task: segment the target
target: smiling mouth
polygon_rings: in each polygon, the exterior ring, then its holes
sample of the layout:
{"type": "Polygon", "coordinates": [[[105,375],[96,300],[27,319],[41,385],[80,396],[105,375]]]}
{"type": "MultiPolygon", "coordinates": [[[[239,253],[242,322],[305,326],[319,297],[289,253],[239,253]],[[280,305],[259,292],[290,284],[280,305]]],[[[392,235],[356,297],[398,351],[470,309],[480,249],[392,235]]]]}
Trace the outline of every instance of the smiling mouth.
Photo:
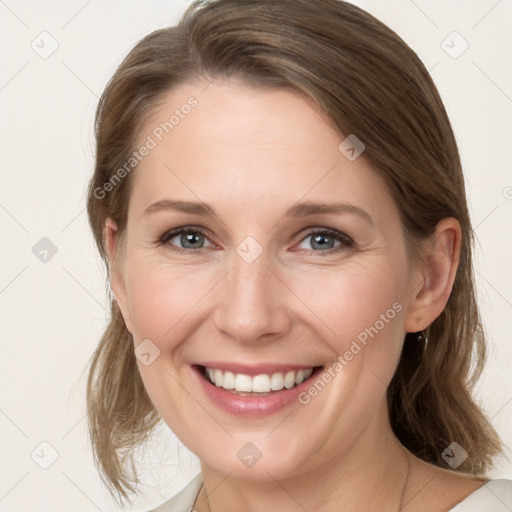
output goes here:
{"type": "Polygon", "coordinates": [[[322,370],[322,366],[280,372],[264,373],[253,376],[241,373],[236,373],[208,367],[197,365],[198,370],[202,376],[207,382],[216,387],[240,396],[252,396],[254,397],[267,396],[296,387],[308,380],[322,370]]]}

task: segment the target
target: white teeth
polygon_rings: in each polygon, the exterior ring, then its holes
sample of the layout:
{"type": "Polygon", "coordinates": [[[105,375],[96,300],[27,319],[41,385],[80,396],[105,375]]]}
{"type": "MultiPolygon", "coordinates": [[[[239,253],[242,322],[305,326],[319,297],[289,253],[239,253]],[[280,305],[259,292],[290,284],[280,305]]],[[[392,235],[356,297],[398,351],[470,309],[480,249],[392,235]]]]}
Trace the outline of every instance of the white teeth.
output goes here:
{"type": "Polygon", "coordinates": [[[262,374],[263,375],[258,375],[252,378],[252,391],[257,392],[269,392],[270,390],[270,378],[268,375],[262,374]]]}
{"type": "Polygon", "coordinates": [[[294,387],[295,383],[295,373],[294,371],[290,371],[286,373],[284,380],[284,386],[288,389],[294,387]]]}
{"type": "Polygon", "coordinates": [[[222,387],[223,379],[222,371],[218,369],[215,369],[214,374],[214,381],[216,386],[218,387],[222,387]]]}
{"type": "Polygon", "coordinates": [[[212,383],[217,387],[221,387],[227,390],[233,390],[240,392],[267,393],[271,391],[281,391],[283,388],[290,389],[299,384],[310,377],[313,371],[313,368],[297,370],[298,371],[278,372],[271,374],[261,374],[253,377],[243,374],[235,374],[231,372],[210,368],[206,368],[206,373],[212,383]]]}
{"type": "Polygon", "coordinates": [[[235,389],[235,375],[231,372],[224,372],[222,387],[227,390],[230,390],[235,389]]]}
{"type": "Polygon", "coordinates": [[[270,379],[270,389],[274,391],[279,390],[281,390],[284,386],[284,378],[282,372],[273,373],[270,379]]]}
{"type": "Polygon", "coordinates": [[[242,374],[236,374],[235,379],[235,389],[236,391],[247,392],[252,392],[252,380],[250,376],[242,374]]]}

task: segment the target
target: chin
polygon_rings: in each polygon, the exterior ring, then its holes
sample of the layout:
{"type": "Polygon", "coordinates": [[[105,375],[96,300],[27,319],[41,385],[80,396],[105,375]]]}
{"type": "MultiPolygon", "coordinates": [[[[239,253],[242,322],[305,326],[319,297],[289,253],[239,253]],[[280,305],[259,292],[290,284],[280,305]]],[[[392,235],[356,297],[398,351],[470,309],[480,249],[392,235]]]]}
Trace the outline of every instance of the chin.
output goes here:
{"type": "Polygon", "coordinates": [[[235,479],[265,482],[263,481],[283,480],[308,471],[308,455],[303,451],[307,442],[292,441],[290,432],[283,430],[280,436],[276,434],[273,440],[268,437],[268,433],[254,433],[237,435],[232,439],[221,442],[217,439],[213,439],[205,444],[203,439],[197,445],[189,447],[200,460],[202,465],[208,466],[220,473],[235,479]],[[302,446],[302,451],[297,450],[302,446]]]}

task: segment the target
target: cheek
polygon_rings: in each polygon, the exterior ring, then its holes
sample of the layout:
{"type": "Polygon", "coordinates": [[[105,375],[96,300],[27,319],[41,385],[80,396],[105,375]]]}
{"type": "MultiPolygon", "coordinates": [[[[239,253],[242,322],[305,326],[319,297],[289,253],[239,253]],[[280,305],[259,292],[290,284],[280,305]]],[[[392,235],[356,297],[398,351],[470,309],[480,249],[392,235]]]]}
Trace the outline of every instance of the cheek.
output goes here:
{"type": "Polygon", "coordinates": [[[156,345],[162,345],[162,340],[168,340],[165,347],[160,346],[161,350],[173,348],[166,345],[174,339],[177,339],[174,333],[193,317],[195,309],[205,294],[205,290],[209,289],[207,276],[194,269],[183,266],[179,268],[149,262],[141,265],[133,264],[128,270],[128,305],[134,331],[134,336],[137,341],[147,338],[151,339],[156,345]]]}
{"type": "Polygon", "coordinates": [[[397,268],[385,261],[366,266],[352,266],[327,272],[320,269],[314,271],[298,273],[294,278],[294,290],[317,319],[315,323],[320,325],[324,338],[339,355],[350,349],[353,340],[358,340],[362,346],[372,340],[396,339],[396,333],[402,330],[401,316],[404,284],[404,272],[398,272],[397,268]]]}
{"type": "MultiPolygon", "coordinates": [[[[297,292],[316,315],[315,325],[322,325],[323,342],[328,343],[332,354],[332,364],[326,368],[322,379],[327,385],[315,380],[302,396],[301,403],[312,410],[319,422],[329,425],[330,432],[344,433],[344,443],[340,443],[337,436],[333,434],[333,445],[326,443],[333,452],[349,445],[352,438],[369,421],[377,403],[381,400],[396,368],[403,338],[403,324],[405,273],[401,267],[387,258],[373,259],[372,265],[351,265],[335,272],[306,272],[296,278],[297,292]]],[[[322,447],[318,452],[325,455],[322,447]]]]}
{"type": "MultiPolygon", "coordinates": [[[[380,399],[392,377],[398,362],[404,334],[403,319],[404,312],[403,295],[405,272],[387,258],[375,259],[369,265],[349,265],[334,272],[315,272],[303,273],[296,278],[297,291],[316,316],[315,325],[321,325],[322,342],[329,345],[333,361],[326,369],[329,391],[317,394],[316,389],[309,388],[305,400],[319,401],[312,407],[320,407],[323,416],[333,431],[342,431],[350,423],[355,432],[369,420],[369,416],[380,399]],[[341,409],[347,413],[340,416],[341,409]]],[[[315,387],[323,390],[323,385],[315,383],[315,387]]]]}
{"type": "Polygon", "coordinates": [[[161,352],[148,366],[138,360],[137,365],[146,390],[159,414],[173,429],[178,434],[187,435],[181,432],[182,425],[188,425],[190,421],[184,412],[188,409],[187,398],[178,382],[184,377],[179,373],[182,369],[180,357],[181,343],[188,338],[190,327],[190,321],[195,311],[194,307],[204,293],[205,279],[184,268],[180,269],[146,259],[134,260],[127,267],[127,292],[129,313],[132,322],[134,343],[136,347],[144,340],[149,339],[161,352]]]}

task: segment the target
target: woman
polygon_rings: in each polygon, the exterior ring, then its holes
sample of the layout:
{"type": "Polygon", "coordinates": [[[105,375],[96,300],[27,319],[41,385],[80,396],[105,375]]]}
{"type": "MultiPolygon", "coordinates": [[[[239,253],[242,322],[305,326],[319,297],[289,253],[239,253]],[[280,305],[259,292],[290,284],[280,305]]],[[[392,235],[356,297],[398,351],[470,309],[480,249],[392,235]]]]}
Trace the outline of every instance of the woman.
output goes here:
{"type": "Polygon", "coordinates": [[[107,265],[113,297],[111,321],[93,357],[88,381],[89,423],[95,456],[110,488],[125,499],[137,481],[125,461],[161,418],[199,459],[202,470],[181,493],[160,506],[157,511],[307,510],[468,511],[495,504],[512,494],[512,482],[484,477],[503,445],[470,393],[484,363],[485,343],[474,292],[471,228],[457,146],[438,91],[418,57],[395,33],[358,7],[336,0],[220,0],[193,4],[177,26],[156,31],[139,42],[122,63],[102,95],[97,113],[97,160],[88,195],[88,214],[98,248],[107,265]]]}

